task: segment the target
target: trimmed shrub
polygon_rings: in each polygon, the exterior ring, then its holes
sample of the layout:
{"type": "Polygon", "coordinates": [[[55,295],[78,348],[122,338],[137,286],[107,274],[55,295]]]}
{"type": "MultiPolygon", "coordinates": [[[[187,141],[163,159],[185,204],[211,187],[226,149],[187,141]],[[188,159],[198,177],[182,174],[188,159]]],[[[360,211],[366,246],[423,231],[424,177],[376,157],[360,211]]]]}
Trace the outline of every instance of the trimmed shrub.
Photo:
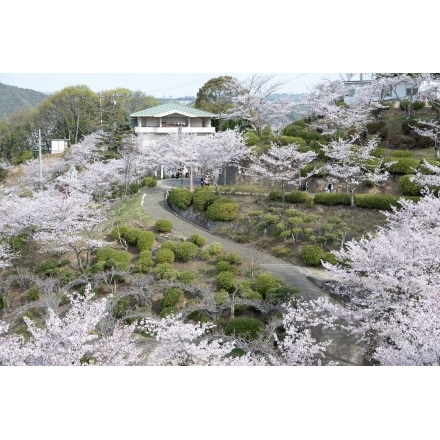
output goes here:
{"type": "Polygon", "coordinates": [[[139,251],[151,250],[155,240],[155,234],[151,231],[141,231],[138,237],[136,245],[139,251]]]}
{"type": "Polygon", "coordinates": [[[371,152],[370,155],[377,158],[383,157],[387,154],[387,150],[388,149],[384,148],[376,147],[378,148],[374,148],[371,152]]]}
{"type": "Polygon", "coordinates": [[[157,220],[154,227],[157,232],[160,233],[164,233],[168,232],[172,230],[173,226],[172,222],[166,219],[160,219],[158,220],[157,220]]]}
{"type": "Polygon", "coordinates": [[[234,274],[235,275],[237,275],[238,271],[238,269],[237,267],[232,265],[230,262],[226,261],[219,261],[216,265],[216,270],[217,274],[222,272],[224,271],[228,271],[234,274]]]}
{"type": "Polygon", "coordinates": [[[142,230],[138,228],[127,228],[124,233],[123,236],[127,243],[133,246],[137,244],[137,241],[140,234],[141,234],[142,230]]]}
{"type": "Polygon", "coordinates": [[[196,279],[196,275],[193,272],[189,271],[183,271],[181,272],[176,274],[176,278],[181,282],[184,284],[191,286],[193,285],[196,279]]]}
{"type": "Polygon", "coordinates": [[[131,183],[129,186],[129,190],[130,194],[135,194],[139,192],[139,185],[136,183],[131,183]]]}
{"type": "Polygon", "coordinates": [[[201,212],[206,211],[209,205],[211,205],[215,200],[220,197],[209,187],[201,187],[196,189],[193,196],[193,200],[194,206],[196,211],[201,212]]]}
{"type": "Polygon", "coordinates": [[[193,234],[190,238],[190,241],[198,246],[199,248],[204,246],[207,242],[207,239],[204,237],[197,234],[193,234]]]}
{"type": "Polygon", "coordinates": [[[103,268],[109,268],[113,267],[121,270],[128,271],[130,263],[131,255],[127,252],[123,250],[118,250],[108,247],[104,247],[97,250],[96,257],[97,262],[105,262],[106,264],[103,268]]]}
{"type": "Polygon", "coordinates": [[[172,240],[168,240],[163,242],[162,241],[160,248],[163,249],[169,249],[175,252],[177,246],[177,242],[172,240]]]}
{"type": "Polygon", "coordinates": [[[215,293],[214,298],[215,304],[218,306],[223,304],[229,301],[229,296],[228,292],[222,289],[219,292],[215,293]]]}
{"type": "Polygon", "coordinates": [[[414,101],[413,106],[413,110],[415,110],[415,111],[423,109],[425,107],[425,103],[421,101],[414,101]]]}
{"type": "Polygon", "coordinates": [[[129,227],[127,226],[122,225],[120,226],[116,226],[115,229],[114,227],[110,233],[110,237],[112,240],[116,240],[120,238],[124,238],[124,236],[127,232],[129,229],[129,227]]]}
{"type": "Polygon", "coordinates": [[[239,295],[244,298],[248,299],[261,300],[263,299],[262,295],[256,291],[252,289],[251,285],[249,281],[243,281],[238,285],[239,291],[239,295]]]}
{"type": "Polygon", "coordinates": [[[329,193],[323,192],[321,193],[316,193],[314,197],[314,202],[322,204],[331,206],[336,205],[351,205],[350,194],[344,193],[329,193]]]}
{"type": "Polygon", "coordinates": [[[194,258],[198,254],[198,250],[199,250],[198,246],[193,243],[189,242],[179,242],[176,247],[175,252],[176,257],[180,260],[184,262],[186,262],[194,258]]]}
{"type": "Polygon", "coordinates": [[[231,319],[225,328],[225,335],[234,335],[242,337],[251,340],[255,339],[264,328],[264,324],[259,320],[254,318],[239,317],[231,319]]]}
{"type": "Polygon", "coordinates": [[[413,158],[415,157],[413,152],[409,150],[394,150],[392,153],[392,157],[397,158],[408,157],[413,158]]]}
{"type": "Polygon", "coordinates": [[[399,186],[401,194],[407,196],[420,196],[420,191],[422,190],[422,186],[414,181],[411,180],[414,179],[414,175],[403,175],[399,180],[399,186]]]}
{"type": "Polygon", "coordinates": [[[310,197],[308,193],[303,191],[293,191],[285,195],[285,201],[291,203],[302,203],[304,202],[310,197]]]}
{"type": "Polygon", "coordinates": [[[143,180],[142,182],[143,186],[149,187],[153,187],[157,186],[157,180],[150,176],[146,176],[143,180]]]}
{"type": "Polygon", "coordinates": [[[285,286],[275,288],[271,288],[267,290],[264,297],[267,302],[274,304],[278,304],[290,301],[293,296],[299,293],[299,289],[293,287],[285,286]]]}
{"type": "Polygon", "coordinates": [[[217,242],[213,242],[208,245],[208,250],[211,255],[218,255],[222,253],[224,249],[223,245],[221,243],[217,242]]]}
{"type": "Polygon", "coordinates": [[[157,251],[156,255],[156,259],[157,263],[173,263],[175,258],[175,256],[174,252],[170,249],[162,248],[157,251]]]}
{"type": "Polygon", "coordinates": [[[161,304],[162,308],[166,308],[172,306],[174,306],[183,298],[184,294],[183,290],[177,287],[173,287],[169,289],[168,289],[163,298],[161,302],[161,304]]]}
{"type": "Polygon", "coordinates": [[[384,167],[392,174],[413,174],[420,164],[420,159],[408,157],[389,157],[384,159],[384,167]]]}
{"type": "Polygon", "coordinates": [[[239,255],[236,253],[232,252],[228,252],[218,257],[218,261],[226,261],[234,265],[238,265],[242,264],[243,260],[243,258],[239,255]]]}
{"type": "Polygon", "coordinates": [[[135,262],[134,266],[136,271],[142,273],[148,273],[154,265],[153,259],[150,257],[141,257],[135,262]]]}
{"type": "Polygon", "coordinates": [[[282,191],[279,189],[275,189],[277,190],[270,191],[268,195],[269,200],[274,201],[282,201],[282,191]]]}
{"type": "Polygon", "coordinates": [[[235,289],[235,275],[231,272],[225,271],[221,271],[216,277],[216,284],[218,289],[223,289],[229,292],[233,292],[235,289]]]}
{"type": "Polygon", "coordinates": [[[165,279],[169,280],[174,278],[176,275],[176,271],[175,271],[170,263],[159,263],[152,269],[157,279],[165,279]]]}
{"type": "Polygon", "coordinates": [[[361,207],[372,209],[376,209],[387,210],[391,209],[391,206],[398,206],[397,201],[402,197],[384,194],[359,194],[355,196],[355,202],[356,206],[361,207]]]}
{"type": "Polygon", "coordinates": [[[207,218],[213,221],[233,221],[238,217],[240,210],[239,204],[229,200],[230,199],[220,197],[213,202],[207,209],[206,214],[207,218]]]}
{"type": "Polygon", "coordinates": [[[321,264],[321,260],[324,259],[325,253],[322,247],[317,245],[305,245],[301,250],[299,256],[301,260],[305,265],[312,266],[318,266],[321,264]]]}
{"type": "Polygon", "coordinates": [[[270,289],[279,287],[281,283],[280,282],[276,277],[269,273],[262,273],[257,276],[254,282],[254,289],[264,297],[267,291],[270,289]]]}
{"type": "Polygon", "coordinates": [[[169,203],[175,206],[180,209],[185,210],[190,206],[193,200],[193,193],[189,189],[183,188],[173,188],[169,193],[169,200],[168,198],[169,203]]]}

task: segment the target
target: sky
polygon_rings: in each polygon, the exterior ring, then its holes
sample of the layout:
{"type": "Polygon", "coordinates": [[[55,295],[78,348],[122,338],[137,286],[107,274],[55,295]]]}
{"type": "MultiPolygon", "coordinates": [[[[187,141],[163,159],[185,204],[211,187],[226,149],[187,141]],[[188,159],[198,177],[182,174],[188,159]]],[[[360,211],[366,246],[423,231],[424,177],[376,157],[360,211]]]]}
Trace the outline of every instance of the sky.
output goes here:
{"type": "MultiPolygon", "coordinates": [[[[229,75],[241,80],[248,78],[251,74],[261,72],[253,72],[249,73],[0,73],[0,83],[50,94],[59,91],[68,86],[86,85],[95,92],[121,87],[140,91],[158,98],[176,98],[188,96],[196,96],[198,91],[208,80],[220,76],[229,75]]],[[[339,73],[263,73],[272,77],[271,82],[280,82],[284,84],[279,88],[278,93],[304,93],[310,90],[314,85],[327,79],[334,79],[339,78],[339,73]]]]}

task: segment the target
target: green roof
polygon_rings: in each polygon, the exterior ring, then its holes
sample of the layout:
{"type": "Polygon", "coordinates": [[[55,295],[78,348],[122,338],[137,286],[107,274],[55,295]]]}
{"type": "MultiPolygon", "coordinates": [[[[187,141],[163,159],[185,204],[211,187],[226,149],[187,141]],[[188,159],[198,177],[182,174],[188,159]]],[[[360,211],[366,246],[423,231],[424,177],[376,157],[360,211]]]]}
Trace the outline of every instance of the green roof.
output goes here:
{"type": "Polygon", "coordinates": [[[173,102],[153,107],[130,114],[130,117],[136,117],[147,116],[158,117],[165,114],[176,113],[182,113],[188,116],[193,117],[217,117],[217,115],[215,114],[198,109],[173,102]]]}

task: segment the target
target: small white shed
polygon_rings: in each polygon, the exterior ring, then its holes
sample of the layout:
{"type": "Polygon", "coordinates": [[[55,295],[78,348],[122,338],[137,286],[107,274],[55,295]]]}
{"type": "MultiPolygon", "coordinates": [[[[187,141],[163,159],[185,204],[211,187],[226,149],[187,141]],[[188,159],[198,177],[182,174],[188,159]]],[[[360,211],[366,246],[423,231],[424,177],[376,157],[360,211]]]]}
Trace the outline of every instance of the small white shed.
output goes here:
{"type": "Polygon", "coordinates": [[[51,154],[54,154],[64,152],[68,147],[68,139],[52,139],[51,142],[51,154]]]}

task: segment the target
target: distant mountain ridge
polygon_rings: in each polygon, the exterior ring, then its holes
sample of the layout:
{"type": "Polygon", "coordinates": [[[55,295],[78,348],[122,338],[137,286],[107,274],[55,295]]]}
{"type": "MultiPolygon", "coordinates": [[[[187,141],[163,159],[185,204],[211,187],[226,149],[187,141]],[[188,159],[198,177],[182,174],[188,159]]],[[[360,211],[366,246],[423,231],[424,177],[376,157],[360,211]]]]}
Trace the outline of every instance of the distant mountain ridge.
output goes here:
{"type": "Polygon", "coordinates": [[[28,108],[32,108],[36,107],[44,101],[49,95],[33,90],[21,88],[0,83],[0,119],[5,119],[7,118],[16,112],[28,108]]]}

